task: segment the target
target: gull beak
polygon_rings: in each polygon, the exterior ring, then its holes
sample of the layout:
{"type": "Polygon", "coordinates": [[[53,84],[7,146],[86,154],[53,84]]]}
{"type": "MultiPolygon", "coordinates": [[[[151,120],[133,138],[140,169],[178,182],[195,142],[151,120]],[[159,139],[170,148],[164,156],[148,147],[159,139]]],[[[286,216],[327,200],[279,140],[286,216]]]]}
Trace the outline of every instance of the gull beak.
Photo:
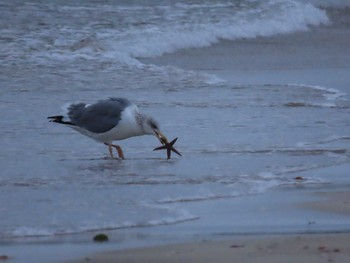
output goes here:
{"type": "Polygon", "coordinates": [[[154,130],[155,136],[158,138],[162,145],[168,144],[168,140],[165,135],[158,130],[154,130]]]}

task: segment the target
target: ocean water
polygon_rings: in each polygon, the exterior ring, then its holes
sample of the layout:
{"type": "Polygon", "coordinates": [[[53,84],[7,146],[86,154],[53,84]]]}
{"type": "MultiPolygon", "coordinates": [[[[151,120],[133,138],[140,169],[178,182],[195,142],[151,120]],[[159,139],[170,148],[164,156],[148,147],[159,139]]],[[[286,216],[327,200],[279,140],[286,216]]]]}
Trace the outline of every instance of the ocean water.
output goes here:
{"type": "MultiPolygon", "coordinates": [[[[165,66],[144,62],[167,54],[189,49],[198,49],[229,41],[275,37],[335,27],[329,12],[337,6],[339,22],[347,19],[346,1],[336,1],[330,6],[321,1],[308,2],[291,0],[189,1],[67,1],[53,0],[49,1],[0,1],[0,107],[1,111],[0,168],[0,240],[38,236],[57,236],[94,231],[165,225],[200,219],[198,215],[182,206],[186,203],[261,194],[273,187],[294,183],[299,172],[311,171],[304,184],[327,184],[333,180],[319,177],[312,171],[348,163],[350,140],[348,116],[350,104],[347,91],[337,87],[295,82],[277,83],[272,80],[264,83],[241,84],[229,81],[218,74],[195,71],[169,65],[165,66]],[[127,97],[156,119],[169,139],[179,137],[176,147],[184,156],[166,160],[165,152],[152,152],[158,144],[156,139],[149,136],[134,138],[120,142],[126,156],[125,161],[109,160],[107,148],[67,128],[47,122],[46,117],[59,113],[61,105],[74,101],[91,102],[108,97],[127,97]]],[[[221,56],[229,61],[235,58],[226,53],[221,56]]]]}

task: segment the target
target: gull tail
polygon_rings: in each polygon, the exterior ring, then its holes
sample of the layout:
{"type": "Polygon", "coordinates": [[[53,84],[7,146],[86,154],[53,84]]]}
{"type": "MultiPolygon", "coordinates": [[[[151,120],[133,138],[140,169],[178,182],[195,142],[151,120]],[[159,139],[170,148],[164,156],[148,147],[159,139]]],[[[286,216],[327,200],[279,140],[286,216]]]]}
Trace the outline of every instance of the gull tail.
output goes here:
{"type": "Polygon", "coordinates": [[[75,124],[69,121],[64,121],[63,118],[64,120],[64,116],[60,115],[56,115],[58,116],[51,116],[47,117],[49,120],[49,122],[53,122],[67,125],[71,125],[75,126],[75,124]]]}

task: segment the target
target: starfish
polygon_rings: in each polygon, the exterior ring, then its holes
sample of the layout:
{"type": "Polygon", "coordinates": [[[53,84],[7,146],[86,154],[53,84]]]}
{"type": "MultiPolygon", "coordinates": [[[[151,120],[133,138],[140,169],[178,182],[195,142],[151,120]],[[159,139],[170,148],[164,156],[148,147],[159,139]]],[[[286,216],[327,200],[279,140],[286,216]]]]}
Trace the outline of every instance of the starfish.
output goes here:
{"type": "Polygon", "coordinates": [[[180,157],[181,155],[173,146],[177,140],[179,138],[176,138],[170,142],[167,142],[169,141],[163,139],[162,142],[165,145],[156,148],[152,150],[155,150],[153,151],[157,150],[161,150],[166,149],[167,151],[167,159],[170,159],[171,155],[171,151],[172,151],[179,155],[180,157]]]}

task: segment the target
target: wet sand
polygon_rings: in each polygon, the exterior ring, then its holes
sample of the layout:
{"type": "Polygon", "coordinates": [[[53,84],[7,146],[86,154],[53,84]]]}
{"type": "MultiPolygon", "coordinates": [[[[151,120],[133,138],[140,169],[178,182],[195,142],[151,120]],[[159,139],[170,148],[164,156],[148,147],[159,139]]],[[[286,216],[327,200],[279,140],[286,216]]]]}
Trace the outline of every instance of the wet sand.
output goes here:
{"type": "MultiPolygon", "coordinates": [[[[303,233],[299,234],[261,235],[239,235],[232,237],[228,240],[203,240],[196,242],[189,242],[144,248],[123,250],[98,254],[92,256],[88,255],[80,260],[70,262],[75,263],[90,262],[99,263],[140,262],[144,263],[149,262],[155,263],[166,262],[199,262],[203,263],[210,262],[267,262],[271,263],[278,262],[303,262],[307,263],[334,262],[348,262],[350,255],[350,232],[336,232],[334,233],[322,232],[311,234],[303,233]]],[[[316,202],[300,204],[300,207],[307,207],[308,209],[322,211],[322,212],[350,214],[350,193],[342,191],[332,192],[317,191],[313,193],[323,199],[316,202]]],[[[310,222],[311,225],[317,222],[310,222]]]]}
{"type": "Polygon", "coordinates": [[[293,262],[317,263],[324,262],[348,262],[350,254],[350,248],[349,244],[350,238],[350,234],[319,234],[315,235],[268,236],[252,238],[253,237],[232,240],[230,241],[206,241],[194,243],[171,245],[133,250],[128,250],[121,252],[107,253],[91,257],[87,257],[77,262],[102,262],[106,263],[133,262],[150,262],[154,263],[167,262],[171,263],[180,262],[199,262],[203,263],[216,262],[224,263],[229,262],[270,262],[268,263],[293,262]]]}

